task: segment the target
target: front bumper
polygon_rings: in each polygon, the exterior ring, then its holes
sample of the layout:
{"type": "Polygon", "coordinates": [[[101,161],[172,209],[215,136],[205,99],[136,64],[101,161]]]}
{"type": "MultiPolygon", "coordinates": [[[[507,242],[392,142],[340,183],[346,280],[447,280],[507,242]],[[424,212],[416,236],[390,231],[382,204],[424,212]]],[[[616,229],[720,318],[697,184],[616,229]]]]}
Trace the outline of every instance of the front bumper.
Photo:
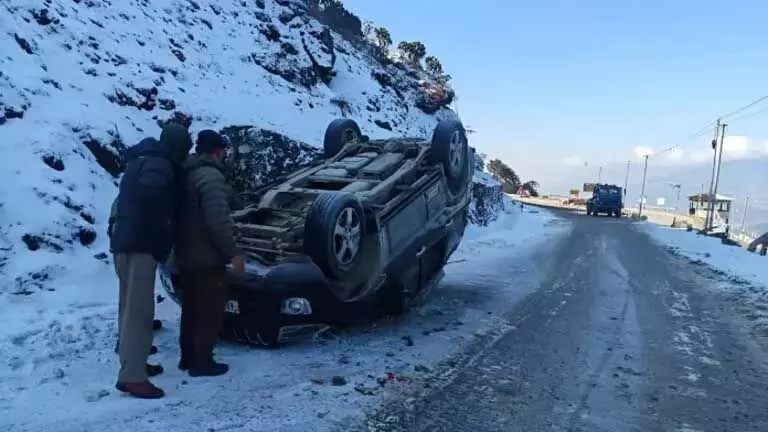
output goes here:
{"type": "MultiPolygon", "coordinates": [[[[327,281],[320,270],[310,261],[298,261],[269,266],[253,262],[249,263],[245,276],[238,276],[228,272],[229,298],[225,306],[226,316],[222,331],[222,338],[238,340],[257,345],[273,346],[296,339],[303,339],[325,329],[339,317],[341,304],[329,291],[327,281]]],[[[176,303],[180,303],[181,292],[177,285],[177,272],[172,263],[160,266],[160,279],[165,290],[176,303]]]]}

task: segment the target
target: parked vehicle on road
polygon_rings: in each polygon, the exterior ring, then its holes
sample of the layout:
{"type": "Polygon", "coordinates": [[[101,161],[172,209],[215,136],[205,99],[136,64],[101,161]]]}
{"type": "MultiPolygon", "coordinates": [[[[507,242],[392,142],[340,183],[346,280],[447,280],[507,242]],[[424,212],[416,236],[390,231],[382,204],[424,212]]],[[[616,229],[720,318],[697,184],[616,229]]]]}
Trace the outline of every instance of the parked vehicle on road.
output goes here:
{"type": "MultiPolygon", "coordinates": [[[[462,239],[467,222],[471,190],[473,151],[468,145],[464,127],[458,121],[442,121],[436,127],[430,140],[418,138],[367,139],[352,119],[339,119],[330,123],[325,132],[323,158],[310,166],[279,179],[244,197],[250,204],[233,214],[238,245],[248,258],[246,277],[230,275],[230,295],[223,337],[261,345],[274,346],[291,339],[315,333],[328,325],[341,325],[364,321],[386,313],[400,313],[419,300],[443,277],[443,267],[462,239]]],[[[161,281],[172,298],[178,302],[173,262],[161,267],[161,281]]]]}
{"type": "Polygon", "coordinates": [[[597,183],[594,187],[591,197],[586,200],[586,211],[587,215],[593,215],[598,216],[601,212],[610,216],[621,217],[622,211],[624,206],[623,201],[623,189],[617,185],[601,184],[597,183]]]}

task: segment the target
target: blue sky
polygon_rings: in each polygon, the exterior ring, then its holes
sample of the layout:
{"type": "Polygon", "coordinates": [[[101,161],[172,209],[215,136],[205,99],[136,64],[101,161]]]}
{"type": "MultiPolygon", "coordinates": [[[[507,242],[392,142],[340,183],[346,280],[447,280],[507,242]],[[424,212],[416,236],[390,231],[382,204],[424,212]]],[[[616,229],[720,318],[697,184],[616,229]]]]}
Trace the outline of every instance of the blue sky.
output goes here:
{"type": "MultiPolygon", "coordinates": [[[[584,164],[572,162],[589,158],[595,165],[636,158],[636,147],[665,148],[681,141],[718,116],[768,93],[768,24],[768,2],[758,1],[586,1],[442,0],[344,0],[345,6],[361,18],[389,28],[396,45],[399,40],[422,40],[430,54],[439,57],[459,96],[458,110],[465,124],[479,132],[471,136],[472,145],[491,156],[503,159],[524,178],[535,178],[544,185],[560,183],[554,179],[579,176],[584,164]]],[[[729,134],[745,136],[734,146],[748,146],[751,151],[740,156],[766,154],[768,112],[731,125],[729,134]]],[[[707,152],[709,135],[682,147],[686,152],[707,152]]],[[[709,158],[694,158],[687,153],[674,159],[684,162],[709,158]]]]}

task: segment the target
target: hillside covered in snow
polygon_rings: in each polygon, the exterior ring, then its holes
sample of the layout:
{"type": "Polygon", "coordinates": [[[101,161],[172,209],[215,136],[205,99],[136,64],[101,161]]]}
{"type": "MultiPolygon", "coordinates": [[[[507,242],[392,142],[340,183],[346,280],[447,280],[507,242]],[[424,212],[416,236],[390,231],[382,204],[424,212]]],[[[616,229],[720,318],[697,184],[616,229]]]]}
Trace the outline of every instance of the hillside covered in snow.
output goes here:
{"type": "MultiPolygon", "coordinates": [[[[457,116],[448,108],[454,96],[452,89],[435,81],[422,68],[382,53],[364,34],[360,20],[334,1],[264,0],[15,0],[0,4],[0,145],[5,156],[0,162],[0,294],[31,294],[42,289],[54,289],[52,281],[108,264],[108,243],[105,234],[109,204],[116,194],[124,150],[146,136],[158,136],[160,123],[171,120],[187,124],[193,134],[206,127],[221,130],[237,143],[234,170],[239,174],[238,189],[246,189],[303,164],[314,158],[328,122],[339,117],[355,118],[366,135],[376,138],[397,135],[429,137],[438,120],[457,116]]],[[[483,181],[476,184],[475,195],[486,198],[479,209],[494,208],[496,186],[483,181]]],[[[484,224],[490,218],[474,218],[484,224]]]]}

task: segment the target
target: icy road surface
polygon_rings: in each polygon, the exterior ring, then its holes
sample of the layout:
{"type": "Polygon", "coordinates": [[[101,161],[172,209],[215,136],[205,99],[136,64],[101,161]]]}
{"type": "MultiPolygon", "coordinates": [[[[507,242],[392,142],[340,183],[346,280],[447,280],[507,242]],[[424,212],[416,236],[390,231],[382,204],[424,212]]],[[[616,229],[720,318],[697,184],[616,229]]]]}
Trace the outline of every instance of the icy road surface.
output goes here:
{"type": "Polygon", "coordinates": [[[523,213],[516,207],[512,207],[489,228],[469,227],[461,246],[446,269],[447,276],[423,307],[397,319],[385,320],[374,325],[344,330],[333,335],[276,350],[256,349],[234,344],[220,343],[218,357],[232,366],[229,375],[215,378],[190,378],[176,369],[179,308],[168,299],[158,305],[158,315],[166,326],[154,336],[160,352],[149,361],[162,363],[167,371],[153,381],[166,390],[167,398],[155,401],[138,400],[120,395],[113,387],[117,369],[115,353],[116,283],[111,266],[85,255],[66,264],[73,274],[52,284],[53,291],[34,296],[0,296],[0,313],[4,320],[0,336],[0,431],[72,432],[81,431],[158,431],[299,432],[328,430],[349,424],[377,406],[385,396],[412,387],[431,374],[438,362],[507,324],[500,315],[535,288],[543,273],[539,263],[544,262],[557,238],[567,233],[571,225],[545,212],[523,213]]]}
{"type": "MultiPolygon", "coordinates": [[[[477,340],[464,351],[443,363],[430,377],[389,400],[383,408],[369,416],[362,427],[339,429],[374,431],[458,431],[651,432],[768,431],[768,358],[764,343],[768,332],[758,324],[768,308],[765,287],[757,285],[749,268],[730,266],[720,255],[732,257],[737,263],[756,259],[743,249],[724,249],[719,245],[706,254],[711,264],[727,266],[726,271],[715,269],[695,257],[691,242],[707,242],[691,233],[664,232],[645,223],[563,214],[574,226],[553,248],[553,253],[537,261],[537,270],[545,276],[534,292],[519,303],[510,303],[501,317],[506,321],[497,331],[477,340]]],[[[513,283],[515,267],[499,266],[493,277],[500,283],[513,283]]]]}

